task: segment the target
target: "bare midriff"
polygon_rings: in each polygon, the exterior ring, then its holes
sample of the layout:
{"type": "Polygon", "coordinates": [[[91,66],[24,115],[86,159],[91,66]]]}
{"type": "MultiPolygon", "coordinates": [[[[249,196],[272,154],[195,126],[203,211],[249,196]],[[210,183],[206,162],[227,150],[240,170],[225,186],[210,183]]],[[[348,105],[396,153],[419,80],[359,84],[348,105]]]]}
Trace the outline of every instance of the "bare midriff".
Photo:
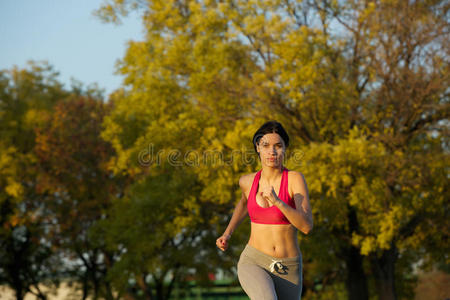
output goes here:
{"type": "Polygon", "coordinates": [[[248,244],[266,254],[279,258],[297,257],[300,253],[297,235],[297,230],[292,224],[260,224],[251,222],[251,232],[248,244]]]}

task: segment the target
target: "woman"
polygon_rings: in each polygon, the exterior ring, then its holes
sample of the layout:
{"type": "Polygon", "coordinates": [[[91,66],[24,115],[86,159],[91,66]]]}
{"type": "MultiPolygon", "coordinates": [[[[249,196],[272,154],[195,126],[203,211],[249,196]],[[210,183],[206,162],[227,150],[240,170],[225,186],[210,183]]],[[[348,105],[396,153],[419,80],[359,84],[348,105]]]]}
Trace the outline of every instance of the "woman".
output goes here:
{"type": "Polygon", "coordinates": [[[283,300],[301,299],[302,286],[302,257],[297,238],[297,229],[306,234],[312,230],[313,222],[306,183],[302,173],[288,170],[282,164],[286,148],[289,144],[289,137],[281,124],[275,121],[269,121],[262,125],[254,135],[253,142],[256,151],[259,155],[262,167],[260,171],[242,176],[238,181],[242,190],[242,196],[235,208],[231,219],[223,235],[216,240],[216,245],[224,252],[228,247],[228,242],[233,232],[248,214],[251,221],[251,232],[249,240],[240,257],[237,267],[239,281],[243,289],[252,300],[276,299],[283,300]]]}

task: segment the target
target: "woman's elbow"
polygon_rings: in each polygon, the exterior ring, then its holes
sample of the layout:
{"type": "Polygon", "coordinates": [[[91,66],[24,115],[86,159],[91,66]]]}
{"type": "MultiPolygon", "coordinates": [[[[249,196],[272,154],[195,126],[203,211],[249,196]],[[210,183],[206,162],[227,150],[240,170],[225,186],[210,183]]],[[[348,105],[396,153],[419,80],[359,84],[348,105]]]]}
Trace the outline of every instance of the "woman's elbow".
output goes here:
{"type": "Polygon", "coordinates": [[[306,226],[305,226],[300,230],[306,235],[307,235],[312,231],[313,227],[313,223],[312,222],[306,226]]]}

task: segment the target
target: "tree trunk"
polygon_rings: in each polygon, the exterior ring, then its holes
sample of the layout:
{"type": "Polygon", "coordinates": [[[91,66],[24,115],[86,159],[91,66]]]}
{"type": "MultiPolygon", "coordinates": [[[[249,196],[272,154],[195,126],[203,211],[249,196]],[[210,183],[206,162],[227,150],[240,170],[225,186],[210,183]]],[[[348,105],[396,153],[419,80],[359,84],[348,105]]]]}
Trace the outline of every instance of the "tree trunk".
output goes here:
{"type": "Polygon", "coordinates": [[[348,251],[346,259],[347,270],[348,270],[346,281],[346,285],[348,294],[348,300],[368,300],[368,287],[367,282],[366,275],[363,269],[363,259],[358,248],[352,246],[348,251]]]}
{"type": "MultiPolygon", "coordinates": [[[[105,296],[106,300],[115,300],[116,298],[114,297],[113,290],[114,290],[112,285],[110,281],[107,278],[108,269],[109,270],[111,269],[114,263],[114,259],[112,254],[106,251],[102,251],[105,258],[105,267],[103,270],[102,275],[103,277],[106,295],[105,296]]],[[[117,298],[118,300],[122,297],[118,296],[117,298]]]]}
{"type": "Polygon", "coordinates": [[[148,273],[143,272],[145,273],[139,274],[141,275],[136,276],[136,281],[139,287],[144,294],[144,299],[148,300],[159,299],[158,296],[159,295],[154,296],[152,290],[151,284],[149,284],[146,282],[146,278],[148,274],[148,273]]]}
{"type": "Polygon", "coordinates": [[[166,291],[166,295],[167,299],[170,299],[171,295],[174,285],[178,280],[178,272],[181,266],[181,264],[180,263],[176,263],[172,270],[173,274],[173,276],[168,286],[166,291]]]}
{"type": "Polygon", "coordinates": [[[26,292],[26,290],[24,287],[24,283],[21,279],[20,274],[20,268],[19,270],[20,265],[18,265],[16,271],[15,269],[12,273],[12,280],[11,287],[14,289],[16,298],[18,300],[23,300],[25,296],[26,292]]]}
{"type": "Polygon", "coordinates": [[[33,280],[34,283],[33,284],[34,287],[37,291],[37,293],[32,293],[37,296],[35,297],[40,300],[47,300],[47,296],[41,291],[39,287],[39,283],[33,280]]]}
{"type": "Polygon", "coordinates": [[[22,290],[18,291],[20,290],[15,290],[16,300],[23,300],[24,298],[23,292],[22,290]]]}
{"type": "Polygon", "coordinates": [[[82,289],[83,293],[82,296],[82,300],[86,300],[88,296],[89,292],[89,285],[87,276],[89,276],[85,273],[83,274],[82,275],[82,289]]]}
{"type": "MultiPolygon", "coordinates": [[[[353,247],[355,246],[350,246],[350,248],[345,250],[345,258],[348,273],[347,274],[346,284],[348,295],[348,300],[368,300],[368,288],[366,275],[363,268],[363,258],[360,253],[359,248],[353,247]]],[[[348,215],[349,235],[351,236],[353,232],[358,232],[359,226],[356,213],[353,207],[348,206],[348,215]]]]}
{"type": "Polygon", "coordinates": [[[391,249],[383,251],[381,256],[375,255],[371,258],[371,265],[375,280],[377,293],[380,300],[396,300],[397,298],[395,287],[395,263],[397,259],[398,255],[397,248],[393,245],[391,245],[391,249]]]}
{"type": "Polygon", "coordinates": [[[156,281],[155,279],[155,284],[157,299],[160,300],[165,300],[164,294],[163,281],[156,281]]]}

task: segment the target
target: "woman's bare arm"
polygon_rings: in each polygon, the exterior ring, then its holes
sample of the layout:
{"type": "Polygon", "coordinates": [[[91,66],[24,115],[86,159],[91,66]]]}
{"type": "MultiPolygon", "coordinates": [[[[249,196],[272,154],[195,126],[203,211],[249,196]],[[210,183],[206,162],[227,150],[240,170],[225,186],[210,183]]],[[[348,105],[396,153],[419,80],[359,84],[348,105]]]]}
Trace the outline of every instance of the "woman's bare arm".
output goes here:
{"type": "Polygon", "coordinates": [[[266,198],[279,208],[282,213],[286,216],[290,223],[305,234],[308,234],[312,230],[313,226],[313,219],[312,212],[310,204],[308,191],[306,182],[302,173],[296,172],[292,172],[289,181],[291,182],[291,186],[293,190],[293,196],[296,207],[295,209],[288,205],[280,199],[277,196],[275,192],[272,187],[272,192],[271,196],[266,198]]]}
{"type": "Polygon", "coordinates": [[[242,191],[242,195],[240,201],[236,205],[234,210],[230,221],[226,229],[221,237],[216,241],[216,245],[223,251],[228,247],[227,242],[236,228],[241,224],[248,214],[247,205],[247,198],[244,191],[245,187],[244,188],[245,183],[244,174],[239,180],[239,184],[242,191]]]}
{"type": "Polygon", "coordinates": [[[248,214],[247,205],[247,198],[244,191],[245,191],[245,179],[243,175],[239,180],[239,184],[240,186],[242,191],[242,195],[240,200],[236,205],[231,219],[224,233],[225,234],[231,235],[237,227],[238,227],[248,214]]]}

